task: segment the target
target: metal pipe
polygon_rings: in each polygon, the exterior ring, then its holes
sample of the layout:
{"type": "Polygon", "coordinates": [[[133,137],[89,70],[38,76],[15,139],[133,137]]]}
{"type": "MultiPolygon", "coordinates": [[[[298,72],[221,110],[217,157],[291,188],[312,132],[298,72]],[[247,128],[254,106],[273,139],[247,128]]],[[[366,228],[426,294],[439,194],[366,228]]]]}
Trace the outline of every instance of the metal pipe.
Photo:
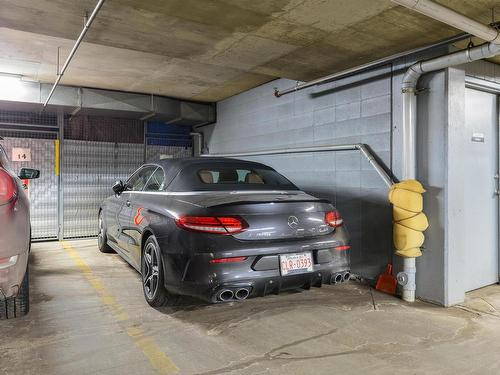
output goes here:
{"type": "Polygon", "coordinates": [[[466,49],[425,61],[418,62],[409,67],[404,76],[402,85],[403,101],[403,179],[412,179],[416,178],[416,154],[417,150],[416,146],[416,133],[417,125],[416,112],[417,102],[416,98],[417,86],[418,81],[423,74],[451,67],[486,58],[490,58],[500,54],[500,45],[491,43],[486,43],[476,47],[466,49]]]}
{"type": "Polygon", "coordinates": [[[193,152],[194,156],[200,156],[202,152],[203,138],[203,133],[195,132],[191,132],[190,135],[191,136],[193,137],[193,152]],[[196,138],[196,142],[195,140],[196,138]]]}
{"type": "Polygon", "coordinates": [[[310,81],[305,83],[299,84],[294,87],[282,90],[275,90],[274,95],[278,97],[310,87],[327,83],[336,80],[348,77],[366,70],[382,66],[394,60],[399,58],[444,46],[469,38],[470,34],[460,34],[437,43],[427,46],[414,49],[393,55],[371,62],[352,68],[347,69],[333,74],[310,81]]]}
{"type": "Polygon", "coordinates": [[[466,16],[447,7],[430,0],[391,0],[395,3],[418,12],[436,20],[440,21],[489,42],[496,44],[500,44],[500,36],[499,31],[493,28],[476,21],[466,16]]]}
{"type": "Polygon", "coordinates": [[[349,151],[358,150],[369,162],[387,186],[391,187],[395,182],[392,177],[388,174],[366,145],[361,143],[359,144],[333,145],[306,147],[278,149],[274,149],[258,151],[238,153],[203,154],[199,156],[210,157],[244,157],[270,155],[286,154],[301,153],[320,152],[337,151],[349,151]]]}
{"type": "Polygon", "coordinates": [[[69,54],[61,70],[58,74],[55,82],[50,91],[48,96],[43,105],[42,111],[44,110],[48,104],[68,66],[74,56],[82,41],[102,6],[105,0],[99,0],[97,4],[92,13],[85,24],[79,36],[69,54]]]}

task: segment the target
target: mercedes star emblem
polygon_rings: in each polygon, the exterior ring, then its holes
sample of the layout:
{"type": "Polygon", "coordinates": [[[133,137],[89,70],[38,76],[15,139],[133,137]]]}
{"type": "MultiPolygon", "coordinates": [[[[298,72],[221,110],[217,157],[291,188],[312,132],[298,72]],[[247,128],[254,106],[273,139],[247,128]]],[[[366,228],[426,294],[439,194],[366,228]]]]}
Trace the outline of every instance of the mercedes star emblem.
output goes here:
{"type": "Polygon", "coordinates": [[[298,227],[299,223],[299,219],[295,216],[289,216],[288,221],[288,226],[293,229],[296,229],[298,227]]]}

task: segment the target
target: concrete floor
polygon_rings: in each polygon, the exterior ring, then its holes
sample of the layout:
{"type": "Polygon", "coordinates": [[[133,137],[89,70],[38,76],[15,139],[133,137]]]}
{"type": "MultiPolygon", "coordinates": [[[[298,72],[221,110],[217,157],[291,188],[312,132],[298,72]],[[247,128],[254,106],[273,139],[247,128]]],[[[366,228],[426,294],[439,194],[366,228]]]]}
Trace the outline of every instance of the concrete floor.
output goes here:
{"type": "Polygon", "coordinates": [[[147,305],[142,295],[139,275],[115,254],[107,255],[99,253],[94,239],[61,243],[38,243],[34,245],[31,261],[32,309],[26,318],[0,322],[0,374],[153,374],[157,373],[204,374],[356,374],[500,374],[500,286],[493,286],[471,293],[464,305],[446,309],[421,302],[410,306],[393,297],[376,292],[356,282],[249,300],[242,303],[207,305],[185,298],[178,307],[155,310],[147,305]]]}

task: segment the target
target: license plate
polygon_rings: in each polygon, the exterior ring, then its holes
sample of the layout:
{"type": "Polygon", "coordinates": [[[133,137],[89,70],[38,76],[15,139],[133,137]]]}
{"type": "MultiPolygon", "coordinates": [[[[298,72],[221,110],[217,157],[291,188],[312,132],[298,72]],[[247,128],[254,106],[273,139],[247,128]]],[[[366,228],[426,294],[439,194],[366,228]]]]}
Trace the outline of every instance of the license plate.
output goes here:
{"type": "Polygon", "coordinates": [[[282,276],[294,274],[298,274],[305,273],[313,271],[312,252],[303,252],[305,253],[284,254],[280,256],[280,268],[282,276]]]}

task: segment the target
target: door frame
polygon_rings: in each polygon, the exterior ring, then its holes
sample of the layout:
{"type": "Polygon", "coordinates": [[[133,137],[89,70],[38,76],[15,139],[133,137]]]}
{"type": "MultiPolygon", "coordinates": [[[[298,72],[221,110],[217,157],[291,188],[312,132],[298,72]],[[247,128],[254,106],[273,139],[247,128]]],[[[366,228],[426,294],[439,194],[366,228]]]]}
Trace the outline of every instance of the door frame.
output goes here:
{"type": "Polygon", "coordinates": [[[467,88],[494,94],[496,95],[497,107],[497,139],[498,143],[497,150],[497,171],[495,176],[497,189],[498,203],[497,212],[498,210],[498,225],[497,229],[498,247],[498,251],[499,255],[498,260],[498,278],[497,283],[500,283],[500,83],[495,82],[481,79],[474,77],[466,75],[465,78],[465,87],[467,88]]]}

